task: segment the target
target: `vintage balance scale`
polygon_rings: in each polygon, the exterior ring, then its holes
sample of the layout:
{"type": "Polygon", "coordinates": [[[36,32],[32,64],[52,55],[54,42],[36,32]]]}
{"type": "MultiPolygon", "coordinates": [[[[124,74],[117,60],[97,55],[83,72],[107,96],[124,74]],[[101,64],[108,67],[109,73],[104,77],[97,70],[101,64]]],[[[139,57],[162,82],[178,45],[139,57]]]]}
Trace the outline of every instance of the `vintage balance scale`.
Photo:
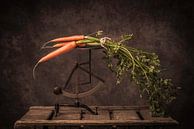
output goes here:
{"type": "Polygon", "coordinates": [[[86,109],[88,112],[94,115],[98,115],[98,109],[96,106],[95,111],[93,110],[87,105],[80,102],[80,98],[82,98],[93,94],[97,91],[105,87],[104,83],[106,81],[99,76],[92,72],[92,51],[98,49],[102,49],[97,47],[94,48],[77,48],[86,51],[87,51],[88,58],[87,56],[87,61],[81,62],[77,62],[75,63],[73,68],[68,76],[67,80],[65,83],[64,87],[55,87],[53,91],[54,94],[57,95],[62,95],[69,98],[75,99],[75,100],[74,104],[55,104],[55,116],[57,117],[59,114],[61,105],[62,106],[73,107],[82,108],[86,109]],[[79,78],[79,72],[78,75],[75,77],[78,79],[73,79],[73,76],[77,70],[80,70],[85,73],[88,74],[88,80],[85,80],[85,82],[79,83],[81,82],[77,82],[73,91],[72,92],[66,91],[67,87],[68,87],[71,80],[74,80],[81,81],[77,78],[79,78]],[[93,79],[91,78],[94,78],[98,80],[96,83],[97,84],[93,84],[92,88],[86,91],[82,92],[80,90],[80,86],[87,85],[91,85],[93,79]],[[86,68],[82,66],[87,66],[87,68],[86,68]]]}

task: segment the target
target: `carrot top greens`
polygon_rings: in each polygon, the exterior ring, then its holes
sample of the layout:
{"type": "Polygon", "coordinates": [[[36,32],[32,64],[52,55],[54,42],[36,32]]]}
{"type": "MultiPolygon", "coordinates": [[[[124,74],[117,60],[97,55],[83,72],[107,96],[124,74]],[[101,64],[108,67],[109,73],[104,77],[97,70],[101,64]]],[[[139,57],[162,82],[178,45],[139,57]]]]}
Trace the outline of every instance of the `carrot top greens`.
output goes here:
{"type": "Polygon", "coordinates": [[[158,57],[155,53],[151,53],[125,45],[124,42],[125,42],[132,39],[133,35],[132,34],[131,35],[127,35],[121,36],[121,38],[119,41],[115,41],[107,37],[103,38],[98,38],[97,37],[93,38],[89,37],[88,39],[94,39],[96,38],[98,39],[94,40],[99,43],[104,49],[105,57],[107,63],[108,69],[109,67],[111,71],[115,73],[117,79],[116,84],[120,84],[122,80],[125,75],[129,75],[128,77],[139,87],[140,91],[140,96],[142,97],[143,93],[147,95],[150,106],[151,112],[152,110],[152,115],[157,116],[162,116],[166,115],[166,104],[170,103],[171,101],[175,99],[175,89],[173,86],[171,79],[162,78],[160,74],[161,70],[160,69],[160,61],[158,57]],[[115,60],[116,58],[116,62],[115,64],[115,60]]]}

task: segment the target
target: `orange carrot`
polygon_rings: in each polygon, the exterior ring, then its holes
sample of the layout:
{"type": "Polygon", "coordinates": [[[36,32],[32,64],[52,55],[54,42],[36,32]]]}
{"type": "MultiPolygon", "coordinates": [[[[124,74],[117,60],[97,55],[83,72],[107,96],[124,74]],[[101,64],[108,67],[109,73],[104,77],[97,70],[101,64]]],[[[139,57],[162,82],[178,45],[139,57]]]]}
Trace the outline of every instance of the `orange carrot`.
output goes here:
{"type": "MultiPolygon", "coordinates": [[[[70,41],[72,42],[59,43],[52,46],[52,48],[55,48],[64,46],[68,44],[69,43],[73,42],[75,41],[70,41]]],[[[82,47],[86,46],[86,44],[77,44],[77,46],[82,47]]]]}
{"type": "Polygon", "coordinates": [[[69,43],[71,43],[75,41],[71,41],[67,42],[64,42],[60,43],[50,46],[51,45],[47,46],[48,43],[49,45],[49,42],[45,44],[41,47],[41,49],[50,48],[54,48],[61,47],[69,43]]]}
{"type": "MultiPolygon", "coordinates": [[[[70,43],[74,42],[76,41],[71,41],[69,42],[65,42],[56,44],[52,46],[43,47],[46,48],[55,48],[62,47],[70,43]]],[[[78,44],[77,45],[77,46],[82,47],[86,46],[86,44],[80,44],[82,43],[78,44]]]]}
{"type": "Polygon", "coordinates": [[[76,41],[68,41],[70,42],[65,42],[56,44],[52,46],[53,48],[57,47],[61,47],[67,45],[67,44],[75,42],[76,41]]]}
{"type": "Polygon", "coordinates": [[[33,70],[33,76],[35,79],[35,70],[37,66],[41,63],[49,60],[60,55],[68,52],[75,48],[76,48],[77,45],[75,41],[74,41],[70,43],[69,43],[62,47],[48,54],[40,59],[34,67],[33,70]]]}
{"type": "Polygon", "coordinates": [[[66,53],[73,49],[77,46],[75,41],[74,41],[70,43],[69,43],[66,45],[50,53],[42,58],[38,61],[39,63],[47,61],[51,59],[64,53],[66,53]]]}
{"type": "MultiPolygon", "coordinates": [[[[72,41],[68,42],[58,43],[52,46],[42,46],[41,49],[53,48],[57,48],[62,47],[68,44],[69,43],[75,42],[76,41],[72,41]]],[[[83,47],[87,45],[83,43],[82,43],[77,43],[78,48],[79,47],[83,47]]]]}
{"type": "Polygon", "coordinates": [[[85,36],[83,35],[73,35],[75,36],[71,36],[59,38],[54,39],[48,42],[59,42],[72,41],[80,40],[84,39],[85,36]]]}
{"type": "Polygon", "coordinates": [[[66,37],[58,38],[51,40],[43,44],[42,48],[41,46],[42,49],[46,48],[53,48],[49,46],[50,47],[47,47],[47,44],[54,42],[60,42],[73,41],[82,40],[86,37],[83,35],[73,35],[75,36],[70,36],[66,37]]]}

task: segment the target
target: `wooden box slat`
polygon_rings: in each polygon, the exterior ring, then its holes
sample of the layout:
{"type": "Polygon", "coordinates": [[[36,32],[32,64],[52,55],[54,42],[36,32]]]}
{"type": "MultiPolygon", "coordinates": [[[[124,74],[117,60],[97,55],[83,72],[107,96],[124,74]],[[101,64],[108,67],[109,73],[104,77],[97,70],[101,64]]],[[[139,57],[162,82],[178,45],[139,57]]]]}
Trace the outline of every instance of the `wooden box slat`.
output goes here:
{"type": "Polygon", "coordinates": [[[113,118],[111,119],[116,120],[140,120],[139,116],[137,115],[136,111],[132,110],[115,110],[117,111],[113,111],[113,118]]]}
{"type": "Polygon", "coordinates": [[[93,115],[88,112],[87,111],[84,115],[83,113],[83,116],[82,120],[110,120],[109,112],[104,110],[100,111],[98,111],[98,115],[93,115]]]}
{"type": "Polygon", "coordinates": [[[42,111],[38,110],[30,110],[20,119],[23,120],[47,120],[50,116],[52,112],[52,110],[40,110],[42,111]]]}
{"type": "Polygon", "coordinates": [[[53,117],[53,120],[79,120],[80,118],[80,112],[76,111],[71,111],[67,112],[61,111],[60,112],[57,117],[53,117]]]}
{"type": "Polygon", "coordinates": [[[174,120],[170,117],[154,117],[152,116],[150,111],[148,109],[146,110],[141,110],[140,112],[143,118],[147,120],[150,120],[161,121],[165,120],[170,122],[174,120]]]}

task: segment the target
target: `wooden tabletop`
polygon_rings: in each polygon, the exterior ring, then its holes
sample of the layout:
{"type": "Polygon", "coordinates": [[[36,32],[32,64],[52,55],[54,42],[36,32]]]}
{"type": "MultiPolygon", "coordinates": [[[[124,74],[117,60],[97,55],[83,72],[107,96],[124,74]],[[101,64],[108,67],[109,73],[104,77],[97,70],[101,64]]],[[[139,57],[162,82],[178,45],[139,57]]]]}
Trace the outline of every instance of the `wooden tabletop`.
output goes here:
{"type": "Polygon", "coordinates": [[[165,126],[172,125],[176,125],[179,123],[178,122],[170,117],[152,117],[149,110],[147,106],[143,106],[139,107],[135,106],[90,106],[94,111],[97,107],[98,115],[94,115],[87,111],[86,109],[73,107],[65,107],[67,106],[60,107],[60,110],[58,116],[54,117],[54,106],[33,106],[31,107],[30,107],[28,112],[19,120],[15,122],[15,128],[21,127],[32,126],[69,126],[67,125],[76,126],[85,126],[90,125],[99,126],[97,125],[104,126],[109,125],[114,126],[112,125],[121,126],[131,126],[140,125],[145,126],[160,125],[165,126]]]}

